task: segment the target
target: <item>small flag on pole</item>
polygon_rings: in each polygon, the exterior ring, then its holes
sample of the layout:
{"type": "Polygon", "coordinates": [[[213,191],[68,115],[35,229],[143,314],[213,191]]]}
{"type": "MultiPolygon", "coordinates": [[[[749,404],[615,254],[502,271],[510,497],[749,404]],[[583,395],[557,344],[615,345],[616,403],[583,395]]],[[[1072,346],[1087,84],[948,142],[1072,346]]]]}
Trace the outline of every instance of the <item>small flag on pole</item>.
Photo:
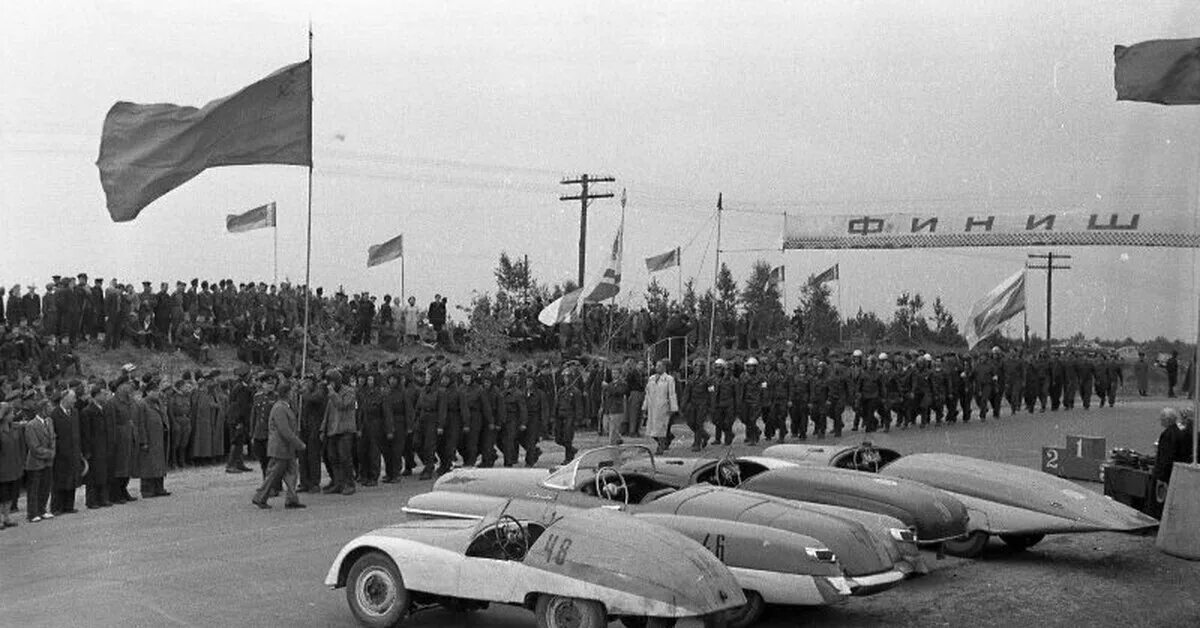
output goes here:
{"type": "Polygon", "coordinates": [[[227,97],[212,101],[200,108],[167,104],[142,104],[118,102],[112,106],[104,120],[97,164],[110,215],[114,222],[132,221],[150,203],[212,167],[260,164],[311,165],[311,63],[304,61],[283,68],[227,97]]]}
{"type": "Polygon", "coordinates": [[[834,265],[813,278],[812,283],[819,285],[829,281],[840,281],[839,270],[839,264],[834,265]]]}
{"type": "Polygon", "coordinates": [[[1167,105],[1200,104],[1200,39],[1175,39],[1171,40],[1151,40],[1128,46],[1117,45],[1114,49],[1115,68],[1114,77],[1117,100],[1138,101],[1167,105]]]}
{"type": "Polygon", "coordinates": [[[277,226],[276,211],[276,202],[271,202],[240,214],[228,214],[226,218],[226,228],[229,233],[239,233],[262,228],[272,228],[277,226]]]}
{"type": "Polygon", "coordinates": [[[669,252],[654,256],[644,259],[648,272],[653,273],[680,265],[680,253],[681,251],[679,247],[669,252]]]}
{"type": "Polygon", "coordinates": [[[966,321],[964,334],[970,349],[993,333],[1005,322],[1025,309],[1025,270],[1022,269],[991,290],[987,295],[974,304],[966,321]]]}
{"type": "Polygon", "coordinates": [[[403,233],[383,243],[375,245],[371,245],[368,250],[367,268],[372,267],[390,261],[394,260],[403,256],[403,233]]]}
{"type": "Polygon", "coordinates": [[[772,269],[768,276],[768,285],[775,285],[786,281],[786,271],[785,266],[781,265],[772,269]]]}

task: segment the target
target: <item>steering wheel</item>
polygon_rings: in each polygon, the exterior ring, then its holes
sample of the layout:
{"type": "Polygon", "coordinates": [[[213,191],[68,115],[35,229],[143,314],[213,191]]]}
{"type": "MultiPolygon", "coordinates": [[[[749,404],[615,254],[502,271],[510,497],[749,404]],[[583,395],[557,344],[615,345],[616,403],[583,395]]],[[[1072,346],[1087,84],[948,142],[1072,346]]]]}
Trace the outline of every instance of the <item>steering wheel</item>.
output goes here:
{"type": "Polygon", "coordinates": [[[497,548],[506,560],[522,560],[527,553],[531,543],[528,530],[523,526],[511,515],[501,515],[497,520],[496,527],[496,544],[497,548]]]}
{"type": "Polygon", "coordinates": [[[742,482],[742,476],[740,467],[735,459],[727,454],[716,464],[714,471],[714,479],[717,485],[725,487],[738,487],[742,482]]]}
{"type": "Polygon", "coordinates": [[[625,478],[621,472],[613,467],[602,467],[597,471],[594,481],[597,496],[615,501],[617,500],[616,493],[620,494],[621,501],[628,506],[629,495],[628,486],[625,478]],[[614,489],[609,489],[610,484],[614,484],[619,485],[614,489]],[[616,476],[610,481],[606,479],[611,476],[616,476]]]}

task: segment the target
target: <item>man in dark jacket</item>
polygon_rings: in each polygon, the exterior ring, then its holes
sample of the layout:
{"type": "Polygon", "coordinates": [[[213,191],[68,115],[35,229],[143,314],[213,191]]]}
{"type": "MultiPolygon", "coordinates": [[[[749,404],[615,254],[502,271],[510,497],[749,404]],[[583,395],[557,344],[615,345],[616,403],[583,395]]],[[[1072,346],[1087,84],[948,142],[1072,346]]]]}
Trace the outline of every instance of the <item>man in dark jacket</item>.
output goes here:
{"type": "Polygon", "coordinates": [[[281,483],[286,489],[285,508],[292,509],[305,507],[299,500],[296,489],[298,472],[296,454],[306,449],[306,445],[297,435],[299,424],[298,418],[292,407],[291,383],[285,380],[276,389],[276,399],[269,413],[267,422],[268,440],[266,453],[270,460],[267,474],[251,501],[261,509],[269,509],[268,499],[277,492],[276,485],[281,483]]]}
{"type": "Polygon", "coordinates": [[[238,379],[234,383],[230,393],[229,403],[226,419],[226,423],[229,430],[230,449],[226,467],[226,473],[239,473],[252,471],[243,463],[243,448],[247,441],[247,425],[250,419],[254,392],[249,380],[249,370],[245,365],[237,367],[234,372],[238,379]]]}
{"type": "Polygon", "coordinates": [[[88,462],[89,470],[84,478],[86,487],[85,502],[87,508],[92,509],[111,506],[108,482],[110,471],[109,461],[115,442],[115,410],[106,404],[108,397],[108,390],[102,386],[93,386],[89,393],[86,404],[80,412],[80,447],[84,459],[88,462]]]}
{"type": "Polygon", "coordinates": [[[53,468],[53,491],[51,495],[50,510],[54,515],[74,513],[78,511],[74,508],[75,492],[81,483],[83,458],[80,446],[80,429],[77,411],[75,407],[76,391],[69,387],[66,391],[54,394],[59,397],[50,417],[53,423],[56,437],[55,454],[53,468]]]}

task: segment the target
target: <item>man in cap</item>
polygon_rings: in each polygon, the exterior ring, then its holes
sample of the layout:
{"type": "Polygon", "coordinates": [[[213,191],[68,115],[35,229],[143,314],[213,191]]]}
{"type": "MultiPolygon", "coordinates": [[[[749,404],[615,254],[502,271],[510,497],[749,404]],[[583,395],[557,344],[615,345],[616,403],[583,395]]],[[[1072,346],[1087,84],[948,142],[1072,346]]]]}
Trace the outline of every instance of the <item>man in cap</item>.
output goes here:
{"type": "Polygon", "coordinates": [[[277,386],[277,395],[268,418],[268,436],[267,453],[270,460],[267,473],[252,499],[252,503],[262,509],[269,509],[268,499],[279,492],[276,486],[281,484],[286,489],[285,508],[293,509],[306,507],[300,502],[296,489],[298,474],[296,454],[305,450],[307,445],[298,437],[299,422],[292,405],[291,383],[285,380],[277,386]]]}
{"type": "Polygon", "coordinates": [[[226,421],[229,432],[230,448],[226,466],[226,473],[239,473],[252,471],[243,463],[243,448],[246,444],[248,435],[247,429],[251,416],[255,391],[249,379],[249,367],[240,364],[234,371],[235,379],[230,391],[226,421]]]}
{"type": "Polygon", "coordinates": [[[577,451],[573,445],[575,427],[584,417],[583,393],[580,389],[580,379],[569,362],[562,370],[562,383],[555,406],[554,421],[554,434],[556,443],[563,446],[565,450],[563,464],[572,461],[577,451]]]}
{"type": "Polygon", "coordinates": [[[709,416],[714,388],[711,376],[705,372],[703,359],[697,358],[693,363],[693,367],[684,385],[681,403],[687,424],[693,434],[692,451],[697,452],[705,448],[711,438],[705,426],[709,416]]]}
{"type": "Polygon", "coordinates": [[[325,375],[329,385],[325,410],[319,432],[322,436],[332,476],[330,484],[322,488],[322,493],[339,493],[345,495],[351,495],[356,491],[354,473],[353,449],[355,434],[359,428],[356,416],[355,407],[357,402],[355,389],[351,386],[343,383],[343,374],[334,368],[325,375]]]}
{"type": "Polygon", "coordinates": [[[769,385],[765,376],[758,369],[758,360],[754,357],[749,357],[745,362],[745,370],[740,381],[741,390],[739,407],[741,420],[745,428],[744,443],[752,446],[758,443],[760,433],[758,422],[763,412],[764,402],[769,396],[769,385]]]}

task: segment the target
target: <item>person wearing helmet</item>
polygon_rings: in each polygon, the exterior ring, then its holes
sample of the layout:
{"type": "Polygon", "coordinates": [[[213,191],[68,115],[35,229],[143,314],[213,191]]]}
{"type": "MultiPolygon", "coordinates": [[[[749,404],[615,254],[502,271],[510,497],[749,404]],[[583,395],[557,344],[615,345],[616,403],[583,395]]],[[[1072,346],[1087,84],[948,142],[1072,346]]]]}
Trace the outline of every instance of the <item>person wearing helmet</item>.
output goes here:
{"type": "Polygon", "coordinates": [[[722,359],[717,359],[714,364],[716,373],[711,382],[712,389],[710,393],[710,413],[714,427],[716,443],[728,446],[733,444],[733,423],[738,411],[738,401],[739,383],[730,372],[727,362],[722,359]]]}
{"type": "Polygon", "coordinates": [[[745,371],[741,378],[741,391],[739,407],[740,418],[745,428],[744,443],[750,447],[758,444],[760,433],[758,423],[769,397],[769,385],[765,376],[758,368],[758,359],[751,357],[745,361],[745,371]]]}

